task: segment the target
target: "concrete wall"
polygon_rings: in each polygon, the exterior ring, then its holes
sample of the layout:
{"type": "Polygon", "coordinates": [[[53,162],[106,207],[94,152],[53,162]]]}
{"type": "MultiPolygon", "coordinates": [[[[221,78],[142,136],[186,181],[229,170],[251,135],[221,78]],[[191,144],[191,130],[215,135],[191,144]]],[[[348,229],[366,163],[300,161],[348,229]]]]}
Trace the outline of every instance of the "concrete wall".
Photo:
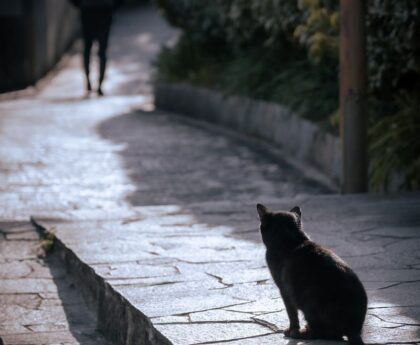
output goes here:
{"type": "Polygon", "coordinates": [[[15,0],[11,1],[0,1],[0,43],[2,50],[0,61],[0,92],[21,88],[34,83],[48,71],[58,60],[63,53],[71,44],[79,30],[79,24],[77,12],[67,0],[15,0]]]}
{"type": "Polygon", "coordinates": [[[333,185],[339,186],[341,171],[341,151],[339,138],[326,132],[313,123],[298,116],[282,105],[235,96],[225,96],[220,93],[203,88],[199,88],[184,84],[170,84],[160,83],[155,86],[155,103],[157,108],[221,125],[242,133],[256,137],[280,147],[302,163],[310,165],[318,170],[331,181],[333,185]]]}

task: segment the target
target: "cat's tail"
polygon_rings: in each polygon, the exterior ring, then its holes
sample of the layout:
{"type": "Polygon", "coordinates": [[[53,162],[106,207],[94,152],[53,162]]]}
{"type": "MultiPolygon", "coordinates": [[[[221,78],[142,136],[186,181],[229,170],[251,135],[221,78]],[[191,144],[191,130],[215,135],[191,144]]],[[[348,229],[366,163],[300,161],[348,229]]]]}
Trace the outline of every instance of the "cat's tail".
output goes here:
{"type": "Polygon", "coordinates": [[[360,335],[361,334],[350,334],[352,335],[347,335],[348,339],[350,345],[365,345],[365,344],[362,339],[360,335]]]}

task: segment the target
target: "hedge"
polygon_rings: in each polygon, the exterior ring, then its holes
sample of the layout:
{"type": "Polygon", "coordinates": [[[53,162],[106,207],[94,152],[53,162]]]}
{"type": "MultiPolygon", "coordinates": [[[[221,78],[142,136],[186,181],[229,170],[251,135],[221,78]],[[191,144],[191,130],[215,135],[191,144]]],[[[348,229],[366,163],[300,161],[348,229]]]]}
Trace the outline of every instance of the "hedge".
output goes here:
{"type": "MultiPolygon", "coordinates": [[[[339,2],[334,0],[154,0],[159,9],[171,24],[181,29],[183,34],[175,47],[163,49],[156,62],[159,78],[171,81],[185,81],[219,89],[228,93],[234,93],[286,104],[305,117],[322,124],[330,130],[337,132],[338,124],[338,70],[339,2]]],[[[404,139],[391,133],[405,121],[405,125],[417,128],[419,117],[415,114],[419,107],[420,83],[420,1],[404,0],[368,0],[366,18],[371,148],[372,163],[371,168],[372,185],[377,189],[385,189],[395,171],[404,176],[400,188],[417,189],[420,185],[420,157],[418,141],[420,136],[409,130],[404,132],[404,139]],[[390,137],[398,138],[399,144],[393,144],[390,137]],[[378,152],[378,145],[385,146],[378,152]],[[407,145],[398,145],[405,140],[407,145]]]]}

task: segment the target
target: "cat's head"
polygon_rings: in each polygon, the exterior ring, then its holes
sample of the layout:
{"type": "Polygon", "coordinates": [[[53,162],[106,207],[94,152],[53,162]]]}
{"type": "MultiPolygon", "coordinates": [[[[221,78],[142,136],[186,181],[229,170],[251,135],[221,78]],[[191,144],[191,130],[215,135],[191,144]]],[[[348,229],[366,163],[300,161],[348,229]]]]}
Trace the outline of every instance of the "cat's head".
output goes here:
{"type": "Polygon", "coordinates": [[[297,206],[293,207],[290,211],[283,211],[271,212],[263,204],[257,204],[257,209],[260,220],[260,228],[263,241],[266,247],[271,247],[294,248],[304,241],[309,239],[303,230],[301,217],[302,217],[300,208],[297,206]]]}

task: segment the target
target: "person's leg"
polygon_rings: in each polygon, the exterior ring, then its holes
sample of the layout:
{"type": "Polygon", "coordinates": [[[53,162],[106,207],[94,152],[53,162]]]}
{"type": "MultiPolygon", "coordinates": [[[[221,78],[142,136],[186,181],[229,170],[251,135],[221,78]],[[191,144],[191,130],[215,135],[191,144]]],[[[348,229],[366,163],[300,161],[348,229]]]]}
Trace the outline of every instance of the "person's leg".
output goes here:
{"type": "Polygon", "coordinates": [[[87,37],[84,37],[84,43],[83,62],[85,75],[86,81],[86,89],[89,93],[92,89],[89,76],[90,74],[90,58],[91,50],[93,43],[92,39],[87,37]]]}
{"type": "Polygon", "coordinates": [[[107,60],[107,49],[108,43],[111,24],[112,18],[112,14],[111,10],[109,13],[104,13],[104,25],[103,29],[104,29],[101,33],[98,38],[99,50],[98,48],[99,64],[99,70],[98,91],[97,89],[98,95],[103,96],[102,85],[105,76],[107,60]]]}
{"type": "Polygon", "coordinates": [[[92,18],[89,12],[81,10],[81,15],[82,33],[84,45],[83,54],[83,64],[86,81],[86,89],[89,93],[92,89],[89,76],[90,74],[90,59],[91,51],[93,43],[93,39],[91,25],[92,18]]]}

